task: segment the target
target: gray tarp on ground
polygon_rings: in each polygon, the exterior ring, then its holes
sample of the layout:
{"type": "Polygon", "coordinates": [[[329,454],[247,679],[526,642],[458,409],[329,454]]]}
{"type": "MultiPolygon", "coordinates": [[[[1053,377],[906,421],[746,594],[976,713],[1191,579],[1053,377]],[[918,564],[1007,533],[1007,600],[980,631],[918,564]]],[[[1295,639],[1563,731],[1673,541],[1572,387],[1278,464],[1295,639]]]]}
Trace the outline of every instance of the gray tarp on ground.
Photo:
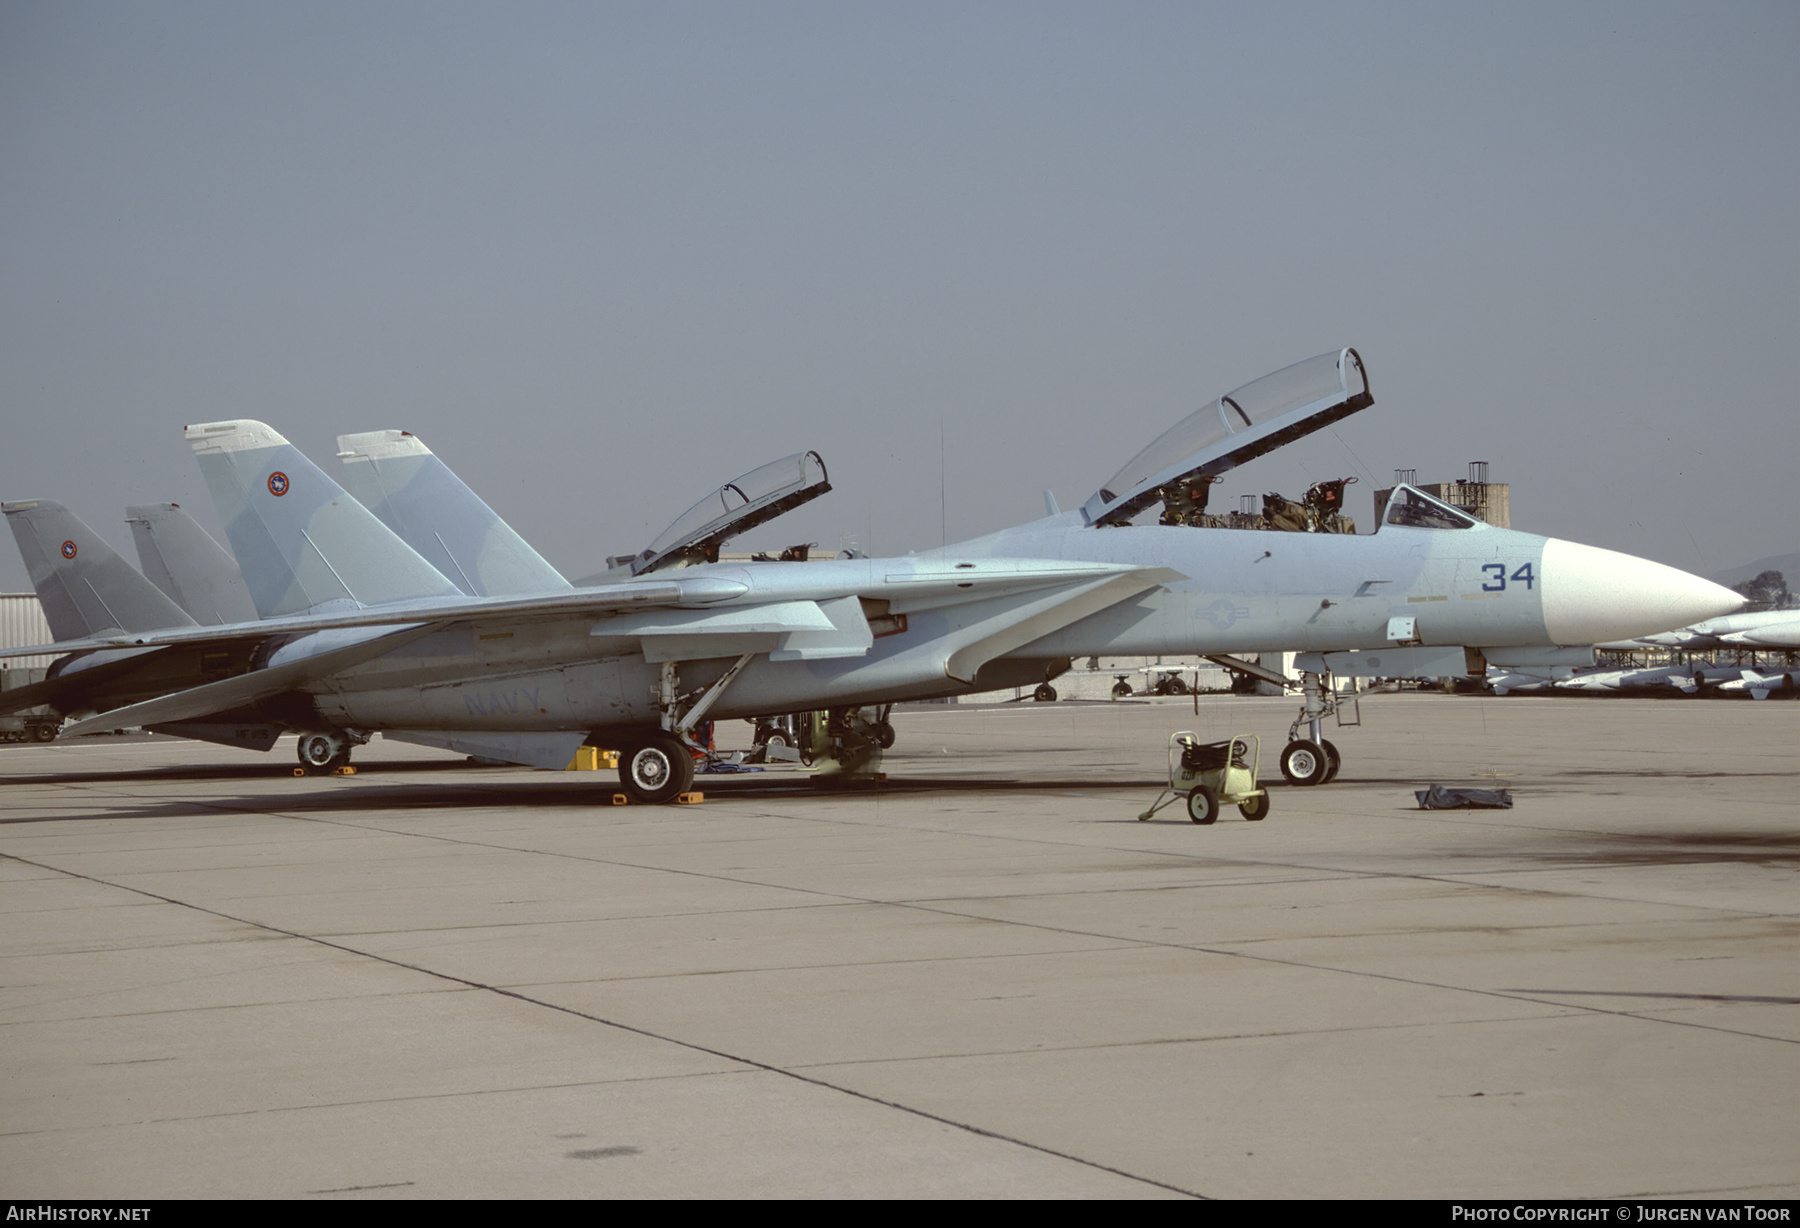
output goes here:
{"type": "Polygon", "coordinates": [[[1414,791],[1420,809],[1499,808],[1512,808],[1512,798],[1507,790],[1492,790],[1447,788],[1433,783],[1428,789],[1414,791]]]}

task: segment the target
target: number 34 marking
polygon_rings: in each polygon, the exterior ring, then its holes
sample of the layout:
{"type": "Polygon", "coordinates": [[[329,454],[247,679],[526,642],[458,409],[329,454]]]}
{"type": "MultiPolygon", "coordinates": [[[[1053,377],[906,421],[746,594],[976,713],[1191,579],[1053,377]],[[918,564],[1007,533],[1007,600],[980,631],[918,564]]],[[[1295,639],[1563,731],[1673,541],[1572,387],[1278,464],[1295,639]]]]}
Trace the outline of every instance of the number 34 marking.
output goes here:
{"type": "Polygon", "coordinates": [[[1509,576],[1505,565],[1497,563],[1482,565],[1481,570],[1491,576],[1490,582],[1482,583],[1482,592],[1504,592],[1509,580],[1523,584],[1528,590],[1532,588],[1534,577],[1531,564],[1526,562],[1509,576]]]}

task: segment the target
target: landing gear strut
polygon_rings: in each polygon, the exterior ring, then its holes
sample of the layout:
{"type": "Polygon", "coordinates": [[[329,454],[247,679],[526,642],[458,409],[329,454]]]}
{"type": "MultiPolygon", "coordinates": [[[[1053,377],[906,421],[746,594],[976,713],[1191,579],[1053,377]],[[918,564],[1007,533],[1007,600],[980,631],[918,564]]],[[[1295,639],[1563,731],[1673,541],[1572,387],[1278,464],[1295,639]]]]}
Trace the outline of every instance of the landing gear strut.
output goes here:
{"type": "MultiPolygon", "coordinates": [[[[1322,736],[1322,720],[1335,715],[1339,727],[1360,725],[1358,698],[1354,692],[1340,693],[1333,688],[1330,673],[1301,671],[1302,709],[1288,731],[1289,742],[1279,757],[1280,770],[1289,784],[1303,786],[1326,784],[1337,776],[1343,760],[1337,748],[1322,736]]],[[[1258,679],[1286,688],[1294,686],[1292,679],[1257,663],[1224,654],[1208,654],[1208,659],[1246,679],[1258,679]]]]}
{"type": "Polygon", "coordinates": [[[1337,776],[1342,764],[1341,755],[1335,745],[1322,737],[1322,721],[1326,716],[1337,715],[1339,724],[1356,724],[1356,698],[1352,695],[1340,696],[1330,687],[1328,675],[1309,671],[1302,674],[1303,705],[1299,715],[1288,731],[1289,741],[1279,759],[1282,775],[1291,785],[1306,786],[1327,784],[1337,776]],[[1344,719],[1345,708],[1352,714],[1351,719],[1344,719]],[[1302,725],[1306,727],[1306,737],[1301,736],[1302,725]]]}
{"type": "Polygon", "coordinates": [[[618,765],[621,786],[631,803],[660,804],[671,802],[690,790],[695,776],[694,751],[704,750],[692,733],[718,698],[751,660],[754,654],[742,654],[717,680],[692,692],[682,693],[676,662],[662,662],[658,704],[661,711],[662,728],[641,729],[626,740],[618,765]]]}

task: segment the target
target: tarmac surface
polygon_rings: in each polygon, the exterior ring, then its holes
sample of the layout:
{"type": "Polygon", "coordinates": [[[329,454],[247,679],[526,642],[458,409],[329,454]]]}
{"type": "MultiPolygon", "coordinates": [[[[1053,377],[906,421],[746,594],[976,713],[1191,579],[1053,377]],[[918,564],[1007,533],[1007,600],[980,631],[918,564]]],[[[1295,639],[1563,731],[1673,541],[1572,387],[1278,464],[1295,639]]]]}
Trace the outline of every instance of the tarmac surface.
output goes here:
{"type": "Polygon", "coordinates": [[[1800,703],[1413,695],[1365,699],[1362,728],[1328,732],[1346,757],[1337,783],[1287,788],[1273,765],[1295,703],[1260,699],[917,708],[899,711],[885,788],[823,793],[795,769],[701,779],[705,803],[678,807],[603,806],[613,775],[473,767],[439,752],[379,741],[359,751],[357,776],[293,778],[291,740],[266,756],[157,738],[0,748],[0,1195],[7,1198],[1064,1197],[1794,1198],[1800,1195],[1800,703]],[[1169,732],[1261,733],[1273,811],[1266,821],[1191,825],[1179,805],[1137,822],[1165,779],[1169,732]],[[1432,783],[1513,790],[1511,811],[1420,812],[1411,792],[1432,783]]]}

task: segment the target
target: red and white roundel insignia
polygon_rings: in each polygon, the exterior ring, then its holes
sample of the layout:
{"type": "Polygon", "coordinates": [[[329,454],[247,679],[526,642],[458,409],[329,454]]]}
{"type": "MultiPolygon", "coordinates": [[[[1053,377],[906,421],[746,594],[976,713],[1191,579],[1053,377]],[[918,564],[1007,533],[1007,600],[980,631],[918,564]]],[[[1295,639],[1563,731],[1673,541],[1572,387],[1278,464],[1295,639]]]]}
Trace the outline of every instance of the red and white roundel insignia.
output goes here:
{"type": "Polygon", "coordinates": [[[77,553],[77,545],[72,541],[65,540],[60,547],[60,552],[65,559],[73,559],[77,553]]]}
{"type": "Polygon", "coordinates": [[[271,494],[278,497],[286,494],[289,488],[289,480],[286,474],[280,471],[271,472],[267,485],[271,494]]]}

